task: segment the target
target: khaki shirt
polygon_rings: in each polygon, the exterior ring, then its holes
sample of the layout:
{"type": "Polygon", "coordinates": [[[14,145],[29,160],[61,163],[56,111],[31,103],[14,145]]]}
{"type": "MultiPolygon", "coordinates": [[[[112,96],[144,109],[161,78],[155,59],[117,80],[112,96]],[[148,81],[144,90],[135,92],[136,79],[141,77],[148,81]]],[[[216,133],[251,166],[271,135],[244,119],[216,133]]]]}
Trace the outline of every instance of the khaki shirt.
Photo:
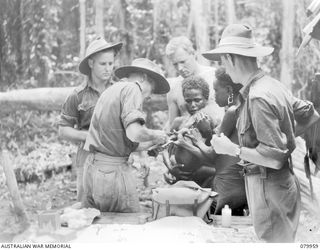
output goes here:
{"type": "Polygon", "coordinates": [[[295,120],[308,119],[312,116],[314,112],[313,105],[309,102],[303,101],[296,98],[287,90],[285,85],[278,81],[266,75],[260,70],[252,75],[245,87],[240,90],[240,96],[241,104],[238,110],[238,115],[237,126],[239,142],[240,146],[244,146],[250,148],[255,148],[261,154],[284,162],[295,148],[295,120]]]}
{"type": "Polygon", "coordinates": [[[75,88],[75,89],[67,98],[63,105],[59,121],[58,120],[58,125],[62,126],[66,126],[74,128],[75,127],[81,130],[88,130],[95,105],[100,95],[99,91],[90,86],[89,82],[85,82],[85,83],[75,88]]]}
{"type": "Polygon", "coordinates": [[[123,81],[121,81],[113,85],[103,92],[96,105],[93,115],[87,138],[85,144],[84,149],[91,152],[96,151],[110,156],[119,157],[128,157],[132,151],[133,151],[138,147],[138,143],[131,142],[126,135],[126,129],[131,123],[138,122],[143,125],[145,122],[145,115],[142,110],[143,97],[142,96],[142,90],[138,83],[123,81]]]}

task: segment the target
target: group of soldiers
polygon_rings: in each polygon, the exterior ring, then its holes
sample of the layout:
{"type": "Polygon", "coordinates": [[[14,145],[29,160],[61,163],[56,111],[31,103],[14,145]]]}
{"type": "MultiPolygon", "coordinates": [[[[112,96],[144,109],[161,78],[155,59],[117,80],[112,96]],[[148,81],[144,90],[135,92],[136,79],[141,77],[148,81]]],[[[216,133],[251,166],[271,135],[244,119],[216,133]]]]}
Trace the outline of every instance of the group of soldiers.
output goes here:
{"type": "Polygon", "coordinates": [[[252,28],[243,24],[231,24],[224,29],[218,47],[202,54],[207,60],[220,61],[223,67],[217,69],[199,64],[193,46],[189,39],[183,36],[172,38],[166,46],[166,54],[176,68],[179,76],[169,83],[158,65],[145,58],[137,58],[129,65],[115,68],[115,60],[123,44],[119,43],[112,44],[100,37],[91,42],[79,66],[80,72],[88,77],[86,82],[75,89],[67,99],[63,106],[59,123],[59,135],[63,138],[77,142],[79,146],[76,158],[77,172],[77,197],[84,207],[93,207],[102,211],[123,212],[138,212],[140,208],[135,178],[127,161],[133,151],[143,151],[172,144],[170,154],[163,152],[164,163],[171,169],[165,179],[170,183],[180,179],[192,180],[203,186],[210,187],[219,193],[214,212],[219,215],[224,204],[228,204],[236,212],[248,204],[257,236],[262,240],[269,242],[293,242],[298,226],[301,205],[299,184],[293,172],[290,156],[295,147],[295,137],[320,118],[314,109],[312,103],[295,98],[280,82],[266,75],[258,66],[257,58],[270,55],[274,49],[255,44],[252,28]],[[167,94],[169,118],[164,129],[151,129],[146,127],[146,118],[142,108],[143,101],[153,94],[167,94]],[[112,76],[118,79],[115,83],[112,76]]]}

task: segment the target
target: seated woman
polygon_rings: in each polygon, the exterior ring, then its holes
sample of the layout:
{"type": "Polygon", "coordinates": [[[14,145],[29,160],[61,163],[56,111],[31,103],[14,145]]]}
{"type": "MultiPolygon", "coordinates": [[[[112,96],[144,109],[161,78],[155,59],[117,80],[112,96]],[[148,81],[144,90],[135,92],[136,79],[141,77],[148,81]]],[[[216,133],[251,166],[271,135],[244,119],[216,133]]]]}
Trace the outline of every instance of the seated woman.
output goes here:
{"type": "Polygon", "coordinates": [[[199,136],[205,145],[210,145],[210,141],[212,137],[215,125],[212,118],[204,112],[204,108],[206,107],[209,95],[209,87],[205,80],[197,76],[192,76],[183,80],[182,87],[183,95],[186,102],[186,105],[189,116],[179,117],[175,119],[171,128],[174,131],[178,130],[179,132],[175,133],[172,139],[177,139],[176,144],[171,146],[168,152],[164,152],[164,161],[169,170],[169,172],[172,176],[166,174],[165,177],[166,181],[171,184],[179,180],[192,180],[203,187],[211,187],[215,169],[212,167],[205,166],[206,164],[205,158],[199,150],[192,150],[195,148],[188,145],[192,145],[191,140],[188,136],[188,128],[195,128],[200,134],[199,136]]]}
{"type": "MultiPolygon", "coordinates": [[[[215,214],[220,214],[224,205],[228,204],[232,211],[233,215],[243,215],[243,209],[247,207],[244,179],[240,174],[241,167],[237,165],[239,160],[235,157],[227,155],[220,155],[215,153],[211,146],[203,142],[203,140],[197,131],[191,131],[191,138],[192,144],[183,140],[179,140],[180,145],[192,152],[197,152],[198,158],[203,161],[210,162],[212,167],[213,163],[216,170],[213,186],[213,189],[219,194],[216,201],[215,214]]],[[[236,122],[237,118],[236,111],[239,91],[243,85],[233,83],[231,79],[226,73],[224,68],[219,68],[216,72],[216,76],[217,80],[214,84],[216,103],[222,107],[226,107],[226,112],[222,122],[214,131],[218,134],[222,133],[228,137],[234,142],[238,142],[236,127],[236,122]]]]}
{"type": "MultiPolygon", "coordinates": [[[[215,214],[220,214],[223,207],[227,204],[233,211],[233,215],[243,215],[243,209],[247,207],[244,178],[240,173],[241,167],[237,164],[239,160],[238,158],[227,155],[215,155],[215,161],[216,175],[214,181],[214,190],[219,194],[215,210],[215,214]]],[[[242,85],[233,83],[229,75],[227,75],[224,68],[219,68],[216,72],[216,77],[217,79],[214,84],[216,102],[221,107],[227,107],[222,123],[216,130],[217,134],[223,133],[225,136],[229,137],[231,141],[238,143],[238,138],[236,128],[237,114],[236,114],[238,95],[242,85]]]]}

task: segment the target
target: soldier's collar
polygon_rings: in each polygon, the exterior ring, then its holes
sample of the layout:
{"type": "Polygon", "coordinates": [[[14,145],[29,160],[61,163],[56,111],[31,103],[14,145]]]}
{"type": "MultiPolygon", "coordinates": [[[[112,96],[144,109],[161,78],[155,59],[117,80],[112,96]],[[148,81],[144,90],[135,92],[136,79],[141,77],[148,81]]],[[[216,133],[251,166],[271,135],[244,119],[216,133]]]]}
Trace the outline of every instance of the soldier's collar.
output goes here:
{"type": "Polygon", "coordinates": [[[251,75],[244,86],[239,92],[243,100],[245,100],[247,97],[249,93],[251,85],[256,81],[264,76],[266,74],[260,69],[259,69],[251,75]]]}

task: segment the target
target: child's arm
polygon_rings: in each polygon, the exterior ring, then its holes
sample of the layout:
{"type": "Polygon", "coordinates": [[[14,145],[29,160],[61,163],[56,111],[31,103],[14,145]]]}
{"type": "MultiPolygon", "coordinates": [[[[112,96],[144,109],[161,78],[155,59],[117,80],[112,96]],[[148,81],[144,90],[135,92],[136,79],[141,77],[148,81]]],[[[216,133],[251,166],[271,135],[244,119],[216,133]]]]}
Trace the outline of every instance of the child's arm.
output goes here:
{"type": "Polygon", "coordinates": [[[176,117],[173,121],[170,127],[170,131],[176,131],[180,130],[183,124],[184,122],[185,124],[186,117],[180,116],[182,117],[176,117]]]}
{"type": "Polygon", "coordinates": [[[192,128],[190,137],[191,139],[193,144],[199,149],[202,154],[206,159],[204,160],[210,162],[214,161],[214,160],[217,155],[214,151],[212,147],[206,145],[198,129],[193,129],[192,128]]]}

